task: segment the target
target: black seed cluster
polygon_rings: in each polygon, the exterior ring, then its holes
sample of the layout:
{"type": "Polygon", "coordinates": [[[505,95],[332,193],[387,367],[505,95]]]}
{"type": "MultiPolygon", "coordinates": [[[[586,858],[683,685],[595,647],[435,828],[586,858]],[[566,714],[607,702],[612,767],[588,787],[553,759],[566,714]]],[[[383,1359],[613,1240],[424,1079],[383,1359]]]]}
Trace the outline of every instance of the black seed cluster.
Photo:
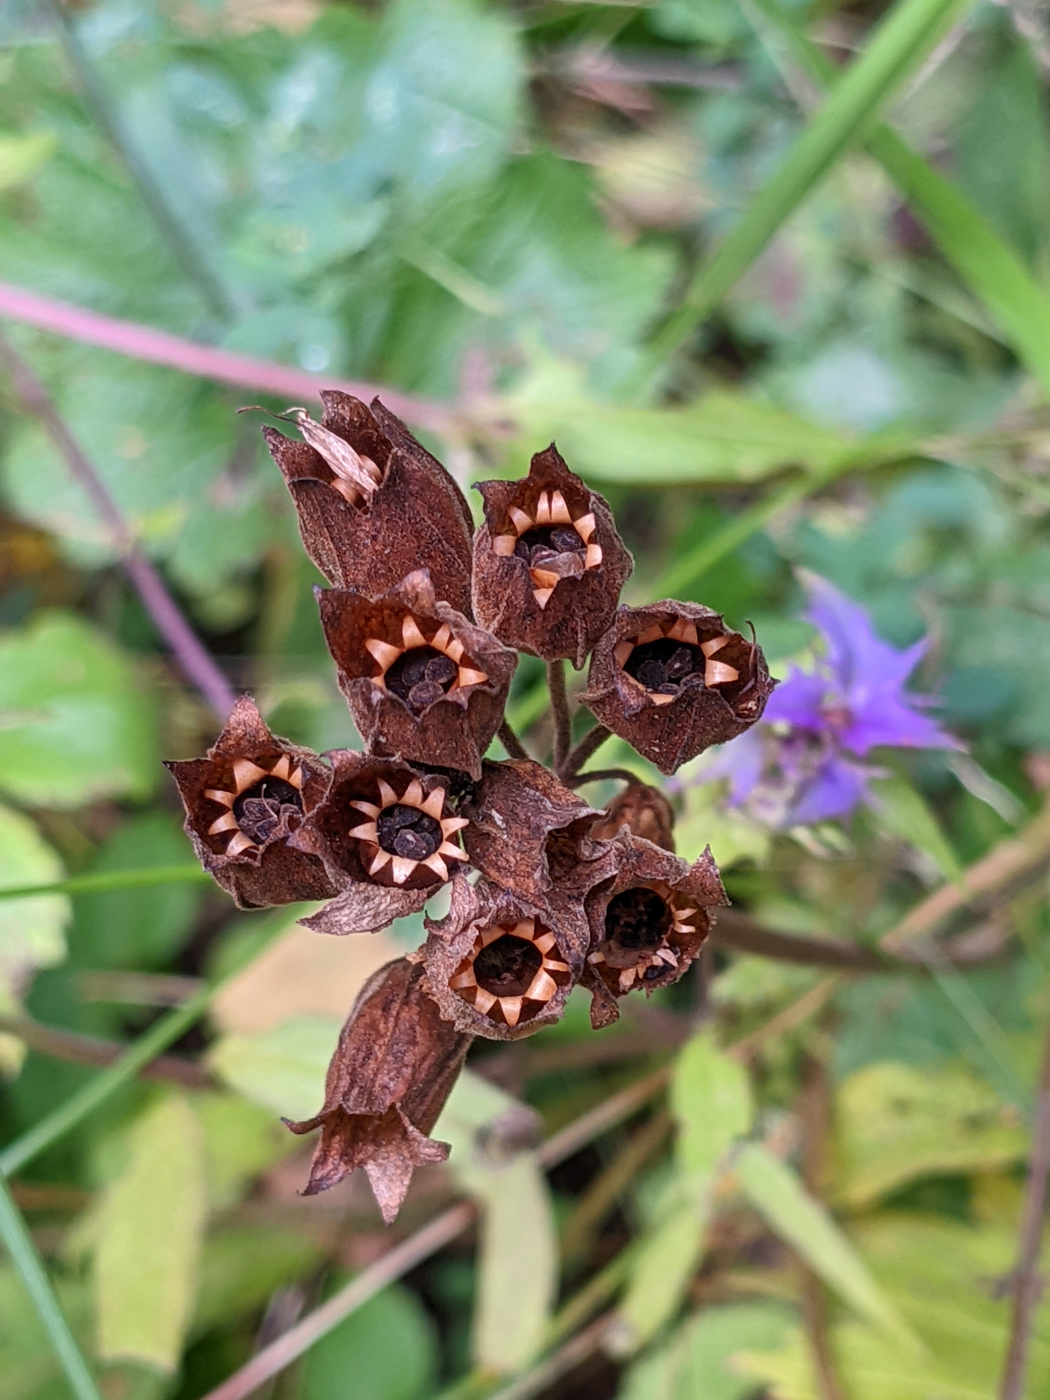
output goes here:
{"type": "Polygon", "coordinates": [[[608,904],[605,919],[606,940],[625,950],[646,950],[659,948],[672,925],[672,914],[666,901],[654,891],[644,886],[630,888],[615,896],[608,904]]]}
{"type": "Polygon", "coordinates": [[[302,814],[302,798],[299,790],[284,780],[268,776],[246,790],[236,798],[232,809],[242,832],[254,842],[261,845],[270,838],[284,819],[290,831],[297,824],[302,814]]]}
{"type": "Polygon", "coordinates": [[[420,861],[434,854],[443,841],[442,833],[439,821],[417,808],[399,803],[383,809],[377,819],[378,841],[383,850],[391,854],[420,861]]]}
{"type": "Polygon", "coordinates": [[[449,657],[433,648],[428,646],[413,648],[402,653],[392,665],[386,675],[386,682],[389,690],[403,700],[413,713],[419,714],[446,694],[457,678],[459,668],[449,657]]]}
{"type": "Polygon", "coordinates": [[[532,566],[541,566],[559,554],[566,553],[585,554],[586,546],[578,533],[571,525],[536,526],[523,533],[516,542],[514,554],[532,566]]]}
{"type": "Polygon", "coordinates": [[[480,951],[474,961],[473,969],[477,983],[494,996],[521,996],[527,991],[542,963],[542,954],[532,942],[507,934],[489,944],[480,951]]]}
{"type": "Polygon", "coordinates": [[[624,664],[624,669],[649,691],[662,694],[677,694],[683,681],[696,674],[702,680],[707,660],[699,647],[681,643],[671,638],[663,638],[635,647],[624,664]]]}

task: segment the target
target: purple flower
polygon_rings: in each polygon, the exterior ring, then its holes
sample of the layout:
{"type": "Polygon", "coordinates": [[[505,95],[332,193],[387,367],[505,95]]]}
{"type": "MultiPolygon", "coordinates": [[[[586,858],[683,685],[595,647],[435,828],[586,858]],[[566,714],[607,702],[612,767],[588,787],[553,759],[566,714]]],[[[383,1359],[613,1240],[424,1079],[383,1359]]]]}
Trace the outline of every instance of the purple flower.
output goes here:
{"type": "Polygon", "coordinates": [[[764,824],[781,827],[813,823],[847,814],[868,797],[867,782],[880,770],[858,761],[876,747],[959,748],[960,743],[921,711],[930,699],[905,692],[902,686],[925,652],[926,639],[901,652],[876,636],[867,612],[817,575],[799,571],[811,602],[806,616],[824,635],[825,655],[815,672],[794,669],[769,698],[762,724],[727,745],[703,776],[730,778],[729,805],[747,807],[764,824]]]}

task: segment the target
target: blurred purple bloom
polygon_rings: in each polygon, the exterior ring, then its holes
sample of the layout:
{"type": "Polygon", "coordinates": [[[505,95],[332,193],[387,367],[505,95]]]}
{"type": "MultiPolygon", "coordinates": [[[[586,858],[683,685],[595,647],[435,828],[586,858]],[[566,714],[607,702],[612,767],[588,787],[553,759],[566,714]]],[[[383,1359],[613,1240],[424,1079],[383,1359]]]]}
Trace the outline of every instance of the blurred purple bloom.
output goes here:
{"type": "Polygon", "coordinates": [[[704,776],[730,778],[730,806],[746,805],[764,823],[782,827],[816,822],[847,814],[868,797],[867,781],[879,771],[858,761],[876,747],[959,748],[960,743],[921,711],[929,699],[904,692],[904,683],[923,655],[925,639],[900,652],[876,636],[866,611],[817,575],[799,571],[811,602],[806,617],[822,632],[826,646],[824,661],[814,673],[793,669],[771,696],[760,725],[726,747],[704,776]]]}

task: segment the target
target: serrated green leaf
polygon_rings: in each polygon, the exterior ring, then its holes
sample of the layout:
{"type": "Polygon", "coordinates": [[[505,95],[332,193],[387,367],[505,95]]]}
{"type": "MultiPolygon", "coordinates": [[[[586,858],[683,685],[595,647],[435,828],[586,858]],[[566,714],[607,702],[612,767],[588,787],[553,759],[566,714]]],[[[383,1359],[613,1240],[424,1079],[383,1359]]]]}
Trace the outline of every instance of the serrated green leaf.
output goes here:
{"type": "Polygon", "coordinates": [[[127,1166],[109,1186],[98,1213],[95,1240],[94,1278],[99,1355],[107,1360],[130,1359],[170,1372],[177,1366],[192,1314],[206,1207],[204,1140],[200,1123],[186,1097],[172,1094],[156,1102],[135,1124],[130,1140],[127,1166]]]}
{"type": "Polygon", "coordinates": [[[890,832],[928,856],[946,879],[957,882],[961,877],[961,865],[935,814],[921,793],[900,773],[871,780],[870,787],[875,799],[875,809],[882,825],[890,832]]]}
{"type": "Polygon", "coordinates": [[[56,612],[39,613],[30,626],[0,637],[0,787],[23,802],[65,808],[106,796],[144,796],[154,788],[159,772],[154,709],[150,696],[129,660],[106,638],[83,619],[56,612]]]}

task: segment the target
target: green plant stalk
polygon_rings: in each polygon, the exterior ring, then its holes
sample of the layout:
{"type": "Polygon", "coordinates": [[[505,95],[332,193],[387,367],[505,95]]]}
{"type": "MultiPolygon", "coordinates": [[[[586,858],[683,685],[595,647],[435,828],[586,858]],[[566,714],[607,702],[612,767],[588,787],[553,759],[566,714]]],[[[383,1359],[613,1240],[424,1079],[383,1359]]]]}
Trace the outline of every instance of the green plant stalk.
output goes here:
{"type": "MultiPolygon", "coordinates": [[[[982,301],[1020,360],[1050,398],[1050,296],[1030,274],[1020,257],[961,193],[890,127],[882,124],[871,133],[866,146],[908,202],[910,209],[971,291],[982,301]]],[[[775,0],[744,0],[745,12],[752,7],[785,39],[797,64],[818,84],[829,86],[837,76],[832,64],[775,0]]]]}
{"type": "Polygon", "coordinates": [[[79,1349],[53,1290],[43,1264],[24,1219],[13,1198],[6,1181],[0,1176],[0,1236],[49,1337],[51,1344],[69,1383],[70,1390],[78,1400],[100,1400],[99,1392],[85,1360],[79,1349]]]}
{"type": "Polygon", "coordinates": [[[51,883],[0,888],[0,901],[49,894],[74,894],[106,892],[147,887],[173,883],[210,883],[210,876],[197,864],[183,864],[98,873],[72,877],[51,883]]]}
{"type": "Polygon", "coordinates": [[[654,367],[674,354],[759,255],[779,229],[850,145],[861,139],[893,92],[917,69],[953,23],[957,21],[974,0],[898,0],[860,56],[836,85],[772,178],[757,195],[711,259],[701,268],[677,309],[654,335],[649,347],[654,367]]]}

